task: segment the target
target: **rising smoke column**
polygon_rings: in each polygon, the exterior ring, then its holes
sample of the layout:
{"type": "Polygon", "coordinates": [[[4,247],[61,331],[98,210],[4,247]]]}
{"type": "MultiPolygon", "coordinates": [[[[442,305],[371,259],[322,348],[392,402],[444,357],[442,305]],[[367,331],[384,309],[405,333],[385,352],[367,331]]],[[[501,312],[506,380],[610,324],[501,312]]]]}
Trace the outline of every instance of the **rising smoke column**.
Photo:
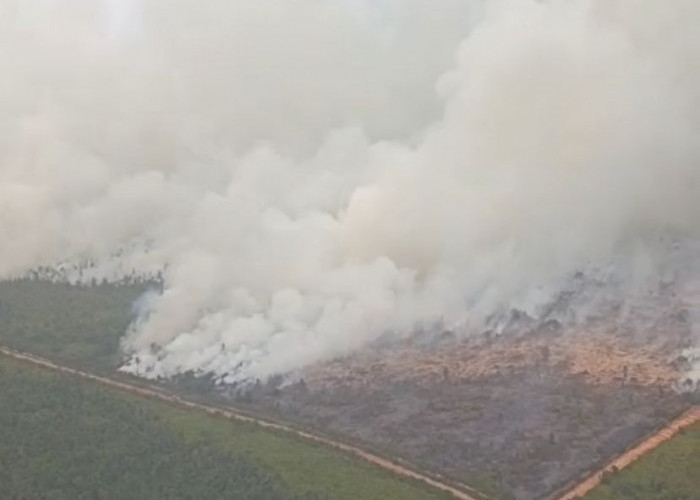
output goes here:
{"type": "Polygon", "coordinates": [[[92,0],[0,0],[2,14],[0,63],[9,77],[0,81],[0,213],[0,276],[15,276],[39,265],[96,260],[92,275],[114,279],[131,272],[164,272],[164,293],[142,300],[141,315],[124,338],[126,369],[148,376],[169,376],[189,370],[212,372],[228,381],[285,372],[352,351],[380,337],[409,335],[415,328],[439,321],[463,334],[479,332],[497,312],[517,307],[536,315],[581,270],[613,269],[623,294],[656,281],[662,273],[681,269],[662,240],[688,248],[682,255],[694,262],[699,227],[698,140],[700,72],[690,63],[700,55],[700,6],[689,0],[672,0],[662,5],[651,0],[458,0],[420,1],[302,0],[227,1],[141,0],[125,11],[92,0]]]}

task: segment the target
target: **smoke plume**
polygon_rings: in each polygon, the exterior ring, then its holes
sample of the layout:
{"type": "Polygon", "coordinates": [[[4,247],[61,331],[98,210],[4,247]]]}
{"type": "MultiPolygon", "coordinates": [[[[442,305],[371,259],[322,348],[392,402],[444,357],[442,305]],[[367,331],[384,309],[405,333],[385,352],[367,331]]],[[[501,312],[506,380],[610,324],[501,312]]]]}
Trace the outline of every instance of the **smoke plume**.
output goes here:
{"type": "Polygon", "coordinates": [[[189,371],[212,372],[227,382],[285,372],[352,351],[382,337],[403,337],[420,327],[438,322],[464,335],[479,331],[501,312],[516,308],[536,315],[580,273],[607,276],[618,296],[634,294],[662,280],[681,280],[691,290],[700,256],[700,66],[700,3],[694,0],[299,0],[0,0],[0,277],[14,277],[40,265],[97,265],[68,277],[75,280],[162,272],[163,292],[139,301],[140,316],[123,340],[128,370],[155,378],[189,371]]]}

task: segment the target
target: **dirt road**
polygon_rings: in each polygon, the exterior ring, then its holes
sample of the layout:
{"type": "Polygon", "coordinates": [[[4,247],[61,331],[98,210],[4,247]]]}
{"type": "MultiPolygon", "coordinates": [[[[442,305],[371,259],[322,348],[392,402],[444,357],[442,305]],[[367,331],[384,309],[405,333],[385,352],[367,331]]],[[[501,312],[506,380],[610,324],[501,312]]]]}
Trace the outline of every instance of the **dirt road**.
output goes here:
{"type": "Polygon", "coordinates": [[[577,498],[581,498],[601,483],[604,473],[611,470],[615,467],[618,469],[622,469],[628,466],[638,459],[650,452],[666,441],[670,440],[673,437],[683,428],[700,420],[700,407],[694,407],[670,423],[665,427],[651,436],[635,447],[610,462],[603,468],[599,470],[574,487],[563,495],[557,498],[557,500],[572,500],[577,498]]]}
{"type": "Polygon", "coordinates": [[[354,446],[293,428],[285,425],[245,415],[232,409],[210,406],[186,400],[176,395],[167,393],[160,389],[151,389],[106,377],[96,375],[76,369],[60,365],[46,359],[0,346],[0,354],[23,362],[86,379],[114,388],[149,398],[205,412],[212,415],[232,420],[254,423],[263,428],[280,431],[305,440],[322,444],[356,457],[394,474],[424,483],[434,488],[450,494],[455,498],[461,500],[480,500],[463,485],[459,488],[443,481],[439,476],[418,472],[400,464],[354,446]]]}

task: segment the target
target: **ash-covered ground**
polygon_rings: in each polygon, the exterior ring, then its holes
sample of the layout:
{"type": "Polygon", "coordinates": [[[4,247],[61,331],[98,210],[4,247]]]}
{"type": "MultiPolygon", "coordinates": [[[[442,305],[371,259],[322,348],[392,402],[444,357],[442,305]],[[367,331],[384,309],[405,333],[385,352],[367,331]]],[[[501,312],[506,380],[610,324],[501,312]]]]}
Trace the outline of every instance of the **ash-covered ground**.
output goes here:
{"type": "Polygon", "coordinates": [[[552,317],[538,322],[514,311],[502,333],[488,332],[465,341],[448,332],[438,336],[417,335],[401,344],[378,345],[349,357],[317,365],[300,373],[294,383],[281,378],[227,391],[238,401],[269,409],[281,417],[354,440],[472,485],[493,498],[539,500],[549,497],[558,489],[622,451],[688,407],[699,392],[696,381],[684,378],[691,366],[682,353],[693,343],[692,307],[666,293],[666,299],[638,303],[633,307],[612,307],[603,317],[589,319],[583,327],[573,328],[552,317]]]}

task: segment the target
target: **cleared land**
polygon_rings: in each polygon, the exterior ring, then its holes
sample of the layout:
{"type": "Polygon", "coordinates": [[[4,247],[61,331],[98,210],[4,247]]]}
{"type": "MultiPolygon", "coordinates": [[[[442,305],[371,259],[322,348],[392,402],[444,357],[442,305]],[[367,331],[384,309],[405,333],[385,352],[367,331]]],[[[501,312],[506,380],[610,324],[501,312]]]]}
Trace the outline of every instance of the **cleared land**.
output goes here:
{"type": "Polygon", "coordinates": [[[273,387],[261,387],[234,397],[271,408],[286,419],[294,419],[378,447],[388,454],[401,456],[423,467],[461,480],[494,498],[542,500],[575,478],[595,470],[689,406],[689,401],[669,386],[676,376],[672,365],[633,345],[613,340],[610,335],[571,335],[554,331],[539,335],[529,335],[470,344],[446,338],[443,345],[388,347],[309,369],[303,385],[287,387],[278,391],[273,387]]]}

